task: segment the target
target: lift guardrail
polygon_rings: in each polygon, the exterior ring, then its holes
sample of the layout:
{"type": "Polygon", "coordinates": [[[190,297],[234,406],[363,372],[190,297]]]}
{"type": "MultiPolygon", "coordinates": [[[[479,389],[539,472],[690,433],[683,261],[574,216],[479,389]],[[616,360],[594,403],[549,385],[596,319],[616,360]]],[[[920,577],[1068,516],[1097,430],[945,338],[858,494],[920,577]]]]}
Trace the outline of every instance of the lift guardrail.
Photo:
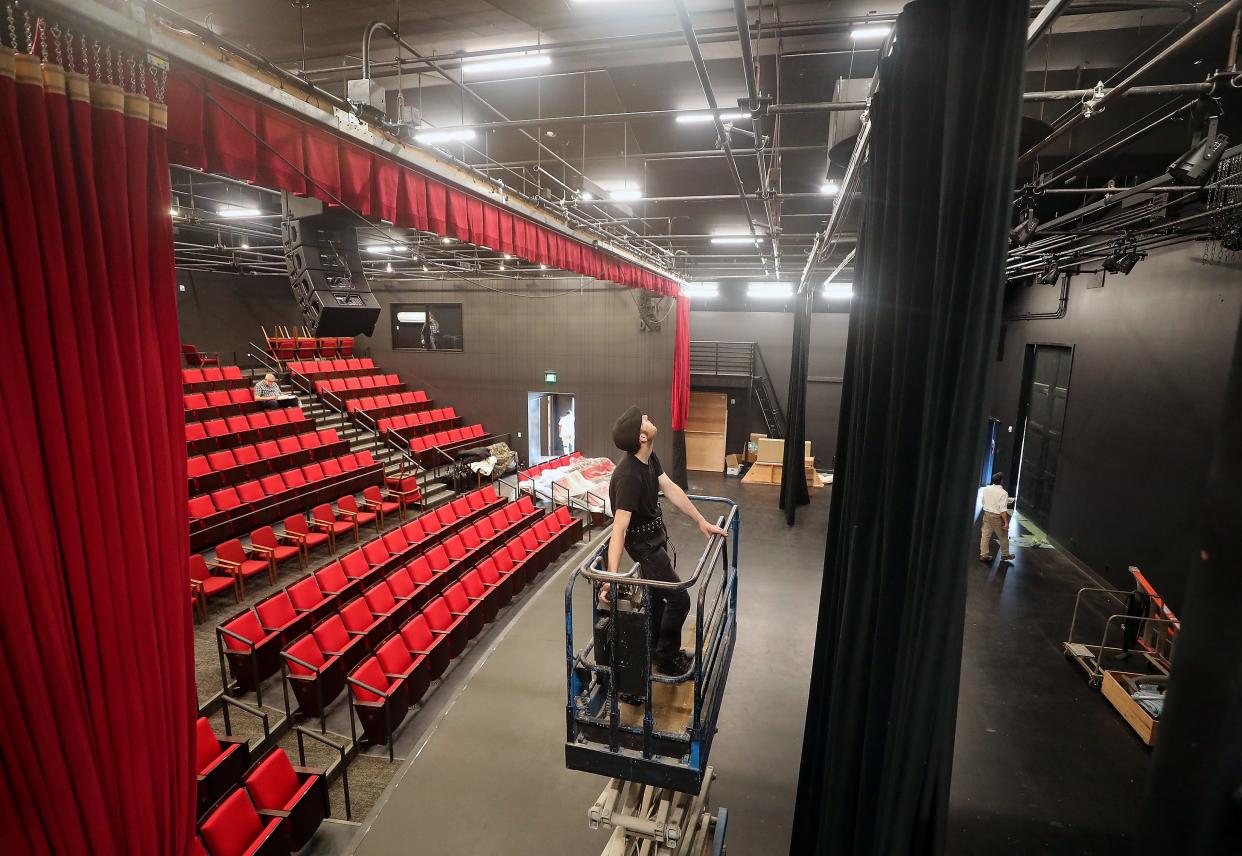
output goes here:
{"type": "MultiPolygon", "coordinates": [[[[678,583],[640,578],[638,563],[625,572],[610,573],[598,566],[606,554],[612,530],[603,534],[569,576],[565,594],[567,675],[567,721],[566,762],[568,768],[697,794],[703,781],[736,639],[737,595],[737,565],[740,519],[735,501],[720,497],[690,496],[693,501],[727,504],[729,510],[715,522],[728,533],[709,537],[689,578],[678,583]],[[686,591],[698,584],[693,663],[684,675],[661,675],[647,668],[642,728],[622,723],[617,675],[620,585],[640,589],[645,601],[653,589],[686,591]],[[608,622],[609,664],[601,664],[594,656],[595,636],[579,649],[574,649],[573,592],[579,578],[615,586],[608,606],[602,609],[592,585],[592,629],[607,615],[608,622]],[[692,709],[683,732],[656,729],[652,687],[658,684],[674,685],[692,682],[692,709]]],[[[650,608],[643,608],[647,665],[653,661],[650,608]]]]}

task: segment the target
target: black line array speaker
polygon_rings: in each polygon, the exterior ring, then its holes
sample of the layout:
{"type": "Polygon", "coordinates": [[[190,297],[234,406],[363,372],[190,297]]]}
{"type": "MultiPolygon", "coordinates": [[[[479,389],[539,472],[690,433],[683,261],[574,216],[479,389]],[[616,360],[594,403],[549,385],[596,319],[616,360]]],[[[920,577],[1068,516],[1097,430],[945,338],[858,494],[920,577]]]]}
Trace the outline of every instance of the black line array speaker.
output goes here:
{"type": "Polygon", "coordinates": [[[380,313],[380,307],[365,277],[358,249],[356,232],[349,215],[332,212],[282,221],[282,237],[291,284],[305,324],[317,336],[337,336],[372,335],[380,313]]]}

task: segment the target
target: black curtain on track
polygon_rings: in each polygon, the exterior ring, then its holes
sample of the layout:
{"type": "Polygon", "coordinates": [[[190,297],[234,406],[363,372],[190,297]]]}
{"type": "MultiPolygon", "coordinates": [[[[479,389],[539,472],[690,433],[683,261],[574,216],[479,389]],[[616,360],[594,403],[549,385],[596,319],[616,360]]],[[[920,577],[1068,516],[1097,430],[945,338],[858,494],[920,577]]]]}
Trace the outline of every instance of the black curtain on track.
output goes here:
{"type": "Polygon", "coordinates": [[[1149,774],[1143,828],[1133,841],[1135,854],[1192,854],[1196,856],[1234,856],[1242,852],[1242,639],[1238,617],[1242,612],[1242,496],[1237,490],[1242,467],[1242,337],[1236,343],[1225,403],[1225,414],[1217,435],[1201,519],[1200,554],[1194,557],[1180,618],[1182,624],[1171,666],[1168,689],[1149,774]]]}
{"type": "Polygon", "coordinates": [[[814,284],[808,283],[805,292],[796,297],[797,304],[794,322],[792,350],[787,406],[786,430],[780,498],[780,508],[784,510],[787,524],[792,526],[795,522],[797,506],[809,504],[810,498],[805,478],[804,455],[806,400],[809,366],[810,323],[814,297],[814,284]]]}
{"type": "Polygon", "coordinates": [[[966,568],[985,429],[985,390],[1000,319],[1005,251],[1016,165],[1028,3],[1021,0],[915,0],[898,16],[894,52],[883,61],[871,112],[872,136],[850,325],[839,446],[791,854],[918,856],[943,852],[960,670],[966,568]]]}
{"type": "Polygon", "coordinates": [[[684,490],[688,489],[687,454],[684,430],[672,430],[671,461],[667,470],[670,477],[676,484],[684,490]]]}

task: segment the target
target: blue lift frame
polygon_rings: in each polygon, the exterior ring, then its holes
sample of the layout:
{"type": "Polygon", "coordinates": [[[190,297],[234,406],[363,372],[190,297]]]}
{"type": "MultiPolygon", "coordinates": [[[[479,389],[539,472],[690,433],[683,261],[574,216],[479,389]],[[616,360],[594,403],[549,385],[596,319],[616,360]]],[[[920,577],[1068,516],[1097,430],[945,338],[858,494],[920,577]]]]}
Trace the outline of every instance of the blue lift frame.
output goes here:
{"type": "MultiPolygon", "coordinates": [[[[610,574],[596,565],[606,554],[611,532],[607,532],[570,574],[565,593],[567,679],[566,736],[566,767],[697,795],[702,786],[736,639],[737,597],[737,570],[740,518],[736,502],[724,497],[690,495],[692,501],[725,504],[728,510],[716,521],[729,535],[712,535],[708,540],[690,577],[678,584],[639,578],[637,563],[625,574],[610,574]],[[687,590],[699,582],[693,666],[681,676],[663,676],[649,671],[646,683],[645,712],[642,728],[622,724],[612,668],[593,662],[593,637],[579,650],[574,650],[573,589],[579,578],[648,589],[687,590]],[[675,684],[693,681],[693,710],[685,733],[672,733],[655,730],[652,704],[653,683],[675,684]]],[[[616,651],[618,597],[603,610],[592,590],[592,627],[605,613],[613,616],[610,626],[612,650],[616,651]]],[[[651,662],[650,613],[646,611],[647,662],[651,662]]]]}

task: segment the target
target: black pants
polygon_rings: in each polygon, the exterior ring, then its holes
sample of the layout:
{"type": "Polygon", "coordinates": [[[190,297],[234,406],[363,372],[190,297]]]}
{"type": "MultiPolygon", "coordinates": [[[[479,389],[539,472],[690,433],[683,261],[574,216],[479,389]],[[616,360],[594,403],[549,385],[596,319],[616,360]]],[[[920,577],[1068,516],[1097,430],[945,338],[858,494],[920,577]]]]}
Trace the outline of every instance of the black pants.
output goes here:
{"type": "MultiPolygon", "coordinates": [[[[690,596],[685,590],[671,590],[648,587],[651,628],[655,643],[654,658],[657,663],[668,662],[681,650],[681,636],[682,628],[690,610],[690,596]]],[[[632,558],[640,564],[640,573],[643,579],[671,582],[681,582],[674,569],[667,542],[667,535],[661,531],[647,538],[631,543],[627,540],[626,549],[632,558]]]]}

